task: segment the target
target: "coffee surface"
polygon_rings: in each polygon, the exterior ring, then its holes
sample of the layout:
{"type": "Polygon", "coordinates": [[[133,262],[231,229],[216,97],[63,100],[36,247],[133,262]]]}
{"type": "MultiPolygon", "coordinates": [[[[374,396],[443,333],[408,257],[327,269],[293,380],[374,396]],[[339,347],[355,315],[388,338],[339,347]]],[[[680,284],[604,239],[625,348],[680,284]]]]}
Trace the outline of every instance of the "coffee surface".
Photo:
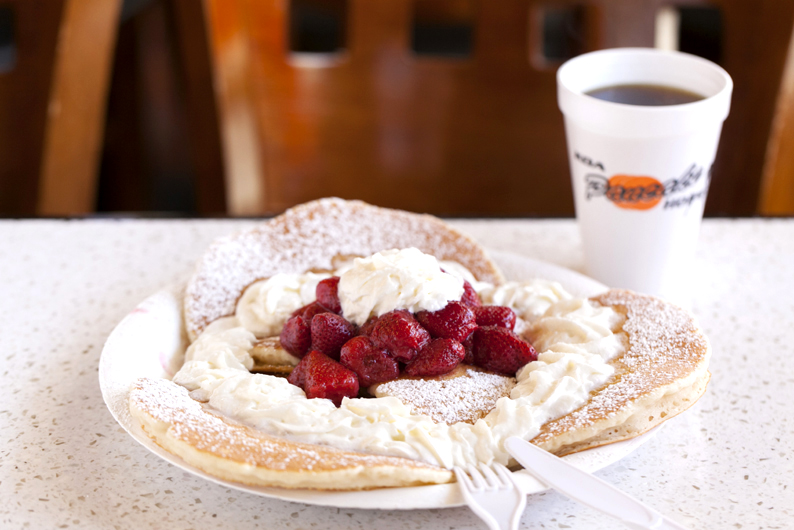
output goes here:
{"type": "Polygon", "coordinates": [[[586,93],[588,95],[606,101],[631,105],[650,106],[664,106],[690,103],[706,99],[702,95],[685,90],[666,86],[633,84],[634,85],[618,85],[599,88],[586,93]]]}

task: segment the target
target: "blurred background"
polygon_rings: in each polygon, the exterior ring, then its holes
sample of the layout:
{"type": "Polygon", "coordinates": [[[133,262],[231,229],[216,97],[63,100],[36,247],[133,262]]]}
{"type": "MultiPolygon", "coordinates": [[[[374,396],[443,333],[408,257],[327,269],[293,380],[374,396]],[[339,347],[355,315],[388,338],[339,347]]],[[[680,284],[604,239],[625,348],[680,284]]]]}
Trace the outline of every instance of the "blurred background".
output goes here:
{"type": "Polygon", "coordinates": [[[416,211],[455,216],[573,216],[573,207],[562,117],[556,105],[555,71],[565,60],[585,52],[623,45],[683,50],[719,63],[732,75],[735,85],[732,110],[724,127],[706,208],[707,216],[794,215],[794,3],[790,0],[576,0],[0,0],[0,217],[130,213],[158,215],[239,216],[268,215],[313,198],[332,195],[416,211]]]}

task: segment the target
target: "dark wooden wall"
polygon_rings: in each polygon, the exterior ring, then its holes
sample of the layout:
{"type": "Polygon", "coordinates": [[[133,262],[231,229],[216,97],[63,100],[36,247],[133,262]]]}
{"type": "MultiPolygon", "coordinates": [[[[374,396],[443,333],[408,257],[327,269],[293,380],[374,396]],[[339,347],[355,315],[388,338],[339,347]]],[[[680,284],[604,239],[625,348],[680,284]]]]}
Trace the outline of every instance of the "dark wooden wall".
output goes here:
{"type": "MultiPolygon", "coordinates": [[[[391,152],[374,156],[361,150],[371,127],[358,138],[337,131],[372,122],[361,106],[373,102],[372,88],[354,79],[367,61],[341,63],[337,68],[304,70],[286,60],[288,1],[262,0],[128,0],[118,27],[96,201],[97,211],[145,211],[217,215],[227,211],[231,164],[222,132],[229,112],[219,97],[223,56],[218,25],[241,24],[220,30],[249,39],[238,45],[253,62],[243,81],[259,107],[252,107],[256,132],[265,138],[256,157],[263,166],[264,196],[254,198],[262,213],[275,212],[299,201],[330,194],[358,197],[384,204],[445,214],[572,215],[562,124],[554,93],[554,61],[536,63],[544,10],[576,7],[582,32],[567,45],[577,53],[603,47],[653,45],[654,14],[664,0],[584,0],[580,2],[520,0],[475,3],[475,48],[469,60],[424,58],[410,65],[408,0],[351,1],[350,39],[390,40],[394,71],[379,74],[387,92],[413,92],[419,113],[403,115],[397,103],[381,105],[382,115],[405,127],[392,130],[391,152]],[[338,120],[330,120],[327,106],[323,121],[292,120],[319,103],[341,102],[350,111],[338,120]],[[461,130],[480,135],[487,130],[477,151],[461,139],[461,130]],[[427,179],[435,179],[446,194],[420,194],[427,179]],[[358,152],[358,170],[345,169],[344,155],[358,152]],[[320,99],[295,99],[310,87],[320,99]],[[544,130],[528,126],[533,121],[550,123],[544,130]],[[366,179],[377,182],[377,187],[359,185],[366,179]],[[503,54],[505,43],[513,43],[512,51],[503,54]],[[202,6],[213,6],[214,12],[205,14],[202,6]],[[404,165],[413,160],[418,170],[404,165]]],[[[752,215],[758,211],[761,180],[776,109],[794,109],[794,105],[782,105],[777,96],[794,18],[794,3],[789,0],[683,0],[675,5],[711,5],[721,9],[723,30],[719,61],[735,78],[735,93],[730,117],[726,121],[706,211],[708,215],[752,215]]],[[[31,215],[36,212],[48,103],[53,81],[52,65],[64,1],[8,0],[17,16],[15,40],[19,57],[12,74],[0,73],[0,215],[31,215]]],[[[794,156],[794,150],[776,149],[772,158],[785,162],[794,156]]],[[[357,49],[359,59],[377,51],[357,49]]]]}
{"type": "Polygon", "coordinates": [[[13,36],[16,43],[16,60],[11,71],[0,74],[0,215],[30,215],[35,212],[45,133],[48,103],[53,76],[53,66],[63,2],[52,0],[24,0],[11,3],[3,2],[0,7],[13,8],[15,15],[13,36]]]}

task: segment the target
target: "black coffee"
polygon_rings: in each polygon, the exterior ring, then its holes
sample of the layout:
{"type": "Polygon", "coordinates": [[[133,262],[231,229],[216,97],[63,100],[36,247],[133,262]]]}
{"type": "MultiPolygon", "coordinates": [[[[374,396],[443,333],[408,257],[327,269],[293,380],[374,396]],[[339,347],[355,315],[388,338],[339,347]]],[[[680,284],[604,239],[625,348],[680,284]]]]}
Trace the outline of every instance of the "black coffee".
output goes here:
{"type": "Polygon", "coordinates": [[[652,106],[659,106],[676,105],[690,103],[705,99],[702,95],[681,89],[658,85],[647,85],[636,84],[632,85],[617,85],[596,89],[586,93],[588,95],[606,101],[631,105],[652,106]]]}

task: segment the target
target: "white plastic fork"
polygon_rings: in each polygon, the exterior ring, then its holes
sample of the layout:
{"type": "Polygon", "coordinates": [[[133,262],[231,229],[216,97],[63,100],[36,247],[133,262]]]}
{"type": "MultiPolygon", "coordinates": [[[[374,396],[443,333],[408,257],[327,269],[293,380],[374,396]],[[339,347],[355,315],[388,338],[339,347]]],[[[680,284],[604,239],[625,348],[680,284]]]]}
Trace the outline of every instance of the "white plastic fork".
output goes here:
{"type": "Polygon", "coordinates": [[[526,495],[522,492],[512,476],[511,472],[504,466],[494,462],[490,467],[480,462],[478,469],[472,465],[468,465],[465,470],[458,466],[453,468],[462,493],[470,509],[484,521],[491,530],[512,530],[516,529],[526,504],[526,495]]]}

